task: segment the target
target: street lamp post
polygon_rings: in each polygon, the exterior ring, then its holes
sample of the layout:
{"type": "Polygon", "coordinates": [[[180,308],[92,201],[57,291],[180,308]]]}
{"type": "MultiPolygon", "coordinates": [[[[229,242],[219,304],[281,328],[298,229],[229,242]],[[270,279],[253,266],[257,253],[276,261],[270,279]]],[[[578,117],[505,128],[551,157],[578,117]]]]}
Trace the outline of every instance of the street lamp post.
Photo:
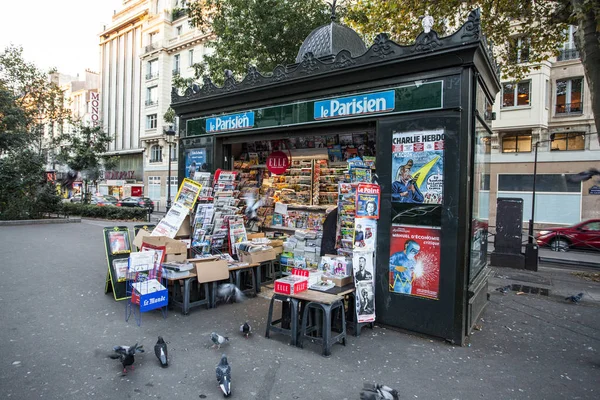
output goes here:
{"type": "Polygon", "coordinates": [[[168,169],[167,190],[166,211],[168,212],[171,206],[171,183],[170,185],[171,177],[171,147],[173,138],[176,133],[173,129],[173,127],[171,124],[165,132],[166,137],[168,144],[168,169]]]}

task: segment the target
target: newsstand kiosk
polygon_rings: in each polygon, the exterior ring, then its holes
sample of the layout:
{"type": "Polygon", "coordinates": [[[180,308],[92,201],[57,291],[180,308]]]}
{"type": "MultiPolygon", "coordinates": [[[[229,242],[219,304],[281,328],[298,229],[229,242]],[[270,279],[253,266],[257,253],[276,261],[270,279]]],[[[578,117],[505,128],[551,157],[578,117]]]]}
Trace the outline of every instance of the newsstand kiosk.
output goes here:
{"type": "MultiPolygon", "coordinates": [[[[443,338],[453,343],[464,344],[487,302],[489,268],[487,264],[487,219],[488,200],[481,193],[489,179],[489,143],[493,100],[500,89],[500,81],[492,50],[482,35],[479,10],[474,10],[461,28],[451,36],[441,38],[425,22],[413,45],[401,46],[390,40],[386,34],[379,34],[369,48],[352,29],[334,22],[315,29],[302,44],[294,64],[277,67],[269,73],[262,73],[251,65],[242,81],[227,76],[223,86],[216,86],[208,76],[201,85],[192,85],[181,96],[174,88],[171,105],[180,119],[179,181],[187,176],[189,160],[201,153],[203,170],[232,169],[237,149],[257,141],[276,143],[279,151],[294,148],[311,153],[323,151],[334,161],[369,154],[375,169],[373,178],[381,187],[375,256],[375,306],[377,323],[443,338]],[[366,139],[346,145],[358,131],[366,139]]],[[[326,202],[327,193],[314,197],[326,202]]]]}

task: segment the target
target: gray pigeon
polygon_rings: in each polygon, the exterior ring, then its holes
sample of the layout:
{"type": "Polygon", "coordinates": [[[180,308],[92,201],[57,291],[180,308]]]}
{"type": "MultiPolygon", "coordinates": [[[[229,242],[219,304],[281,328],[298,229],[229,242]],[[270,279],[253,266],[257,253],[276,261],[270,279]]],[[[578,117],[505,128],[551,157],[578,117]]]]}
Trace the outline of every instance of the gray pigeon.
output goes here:
{"type": "Polygon", "coordinates": [[[229,342],[229,338],[220,335],[215,332],[212,332],[210,337],[212,342],[215,344],[211,347],[215,348],[216,347],[220,349],[220,346],[226,342],[229,342]]]}
{"type": "Polygon", "coordinates": [[[564,299],[570,301],[574,303],[578,303],[582,298],[584,295],[584,293],[578,293],[580,294],[569,296],[564,299]]]}
{"type": "Polygon", "coordinates": [[[160,362],[162,367],[168,367],[168,357],[167,346],[165,342],[161,336],[159,336],[157,342],[154,347],[155,354],[158,359],[160,362]]]}
{"type": "Polygon", "coordinates": [[[244,324],[240,326],[240,332],[242,332],[245,337],[246,337],[247,339],[251,332],[251,328],[247,321],[244,324]]]}
{"type": "Polygon", "coordinates": [[[507,286],[497,288],[494,290],[501,292],[503,294],[504,294],[508,293],[511,289],[511,285],[507,285],[507,286]]]}
{"type": "Polygon", "coordinates": [[[134,362],[134,353],[144,353],[143,345],[138,346],[137,342],[134,346],[116,346],[112,349],[118,354],[110,355],[110,359],[119,359],[123,366],[123,372],[127,374],[127,366],[131,366],[132,371],[134,368],[133,364],[134,362]]]}
{"type": "Polygon", "coordinates": [[[219,386],[223,393],[225,398],[231,396],[231,368],[228,363],[227,358],[225,354],[223,354],[219,363],[216,368],[216,376],[219,386]]]}
{"type": "Polygon", "coordinates": [[[391,388],[384,385],[375,385],[368,383],[364,383],[363,389],[360,394],[360,400],[399,400],[399,396],[397,390],[391,388]]]}
{"type": "Polygon", "coordinates": [[[246,298],[242,291],[237,287],[234,284],[228,283],[224,284],[220,284],[217,290],[217,298],[227,303],[233,298],[237,303],[244,301],[246,298]]]}

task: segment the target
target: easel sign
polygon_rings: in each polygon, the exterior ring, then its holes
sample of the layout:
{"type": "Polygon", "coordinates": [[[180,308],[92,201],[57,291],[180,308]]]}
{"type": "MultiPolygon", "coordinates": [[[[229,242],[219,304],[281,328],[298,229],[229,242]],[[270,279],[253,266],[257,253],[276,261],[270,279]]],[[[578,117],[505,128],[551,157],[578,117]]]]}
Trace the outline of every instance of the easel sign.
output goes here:
{"type": "Polygon", "coordinates": [[[128,298],[127,293],[127,268],[129,255],[131,252],[131,242],[128,227],[124,226],[116,226],[112,227],[104,227],[103,232],[105,250],[108,267],[105,284],[105,294],[112,292],[115,300],[123,300],[128,298]]]}

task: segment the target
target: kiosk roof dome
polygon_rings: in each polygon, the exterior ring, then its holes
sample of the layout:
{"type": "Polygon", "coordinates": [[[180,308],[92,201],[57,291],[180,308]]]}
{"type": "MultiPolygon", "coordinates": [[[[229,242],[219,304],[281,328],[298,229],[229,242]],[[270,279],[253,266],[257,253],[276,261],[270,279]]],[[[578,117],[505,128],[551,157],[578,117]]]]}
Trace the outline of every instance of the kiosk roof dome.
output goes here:
{"type": "Polygon", "coordinates": [[[365,43],[355,31],[349,27],[333,22],[319,27],[312,31],[303,42],[296,58],[296,63],[300,63],[303,59],[304,55],[310,52],[317,58],[335,56],[342,50],[348,50],[354,58],[365,53],[367,49],[365,43]]]}

